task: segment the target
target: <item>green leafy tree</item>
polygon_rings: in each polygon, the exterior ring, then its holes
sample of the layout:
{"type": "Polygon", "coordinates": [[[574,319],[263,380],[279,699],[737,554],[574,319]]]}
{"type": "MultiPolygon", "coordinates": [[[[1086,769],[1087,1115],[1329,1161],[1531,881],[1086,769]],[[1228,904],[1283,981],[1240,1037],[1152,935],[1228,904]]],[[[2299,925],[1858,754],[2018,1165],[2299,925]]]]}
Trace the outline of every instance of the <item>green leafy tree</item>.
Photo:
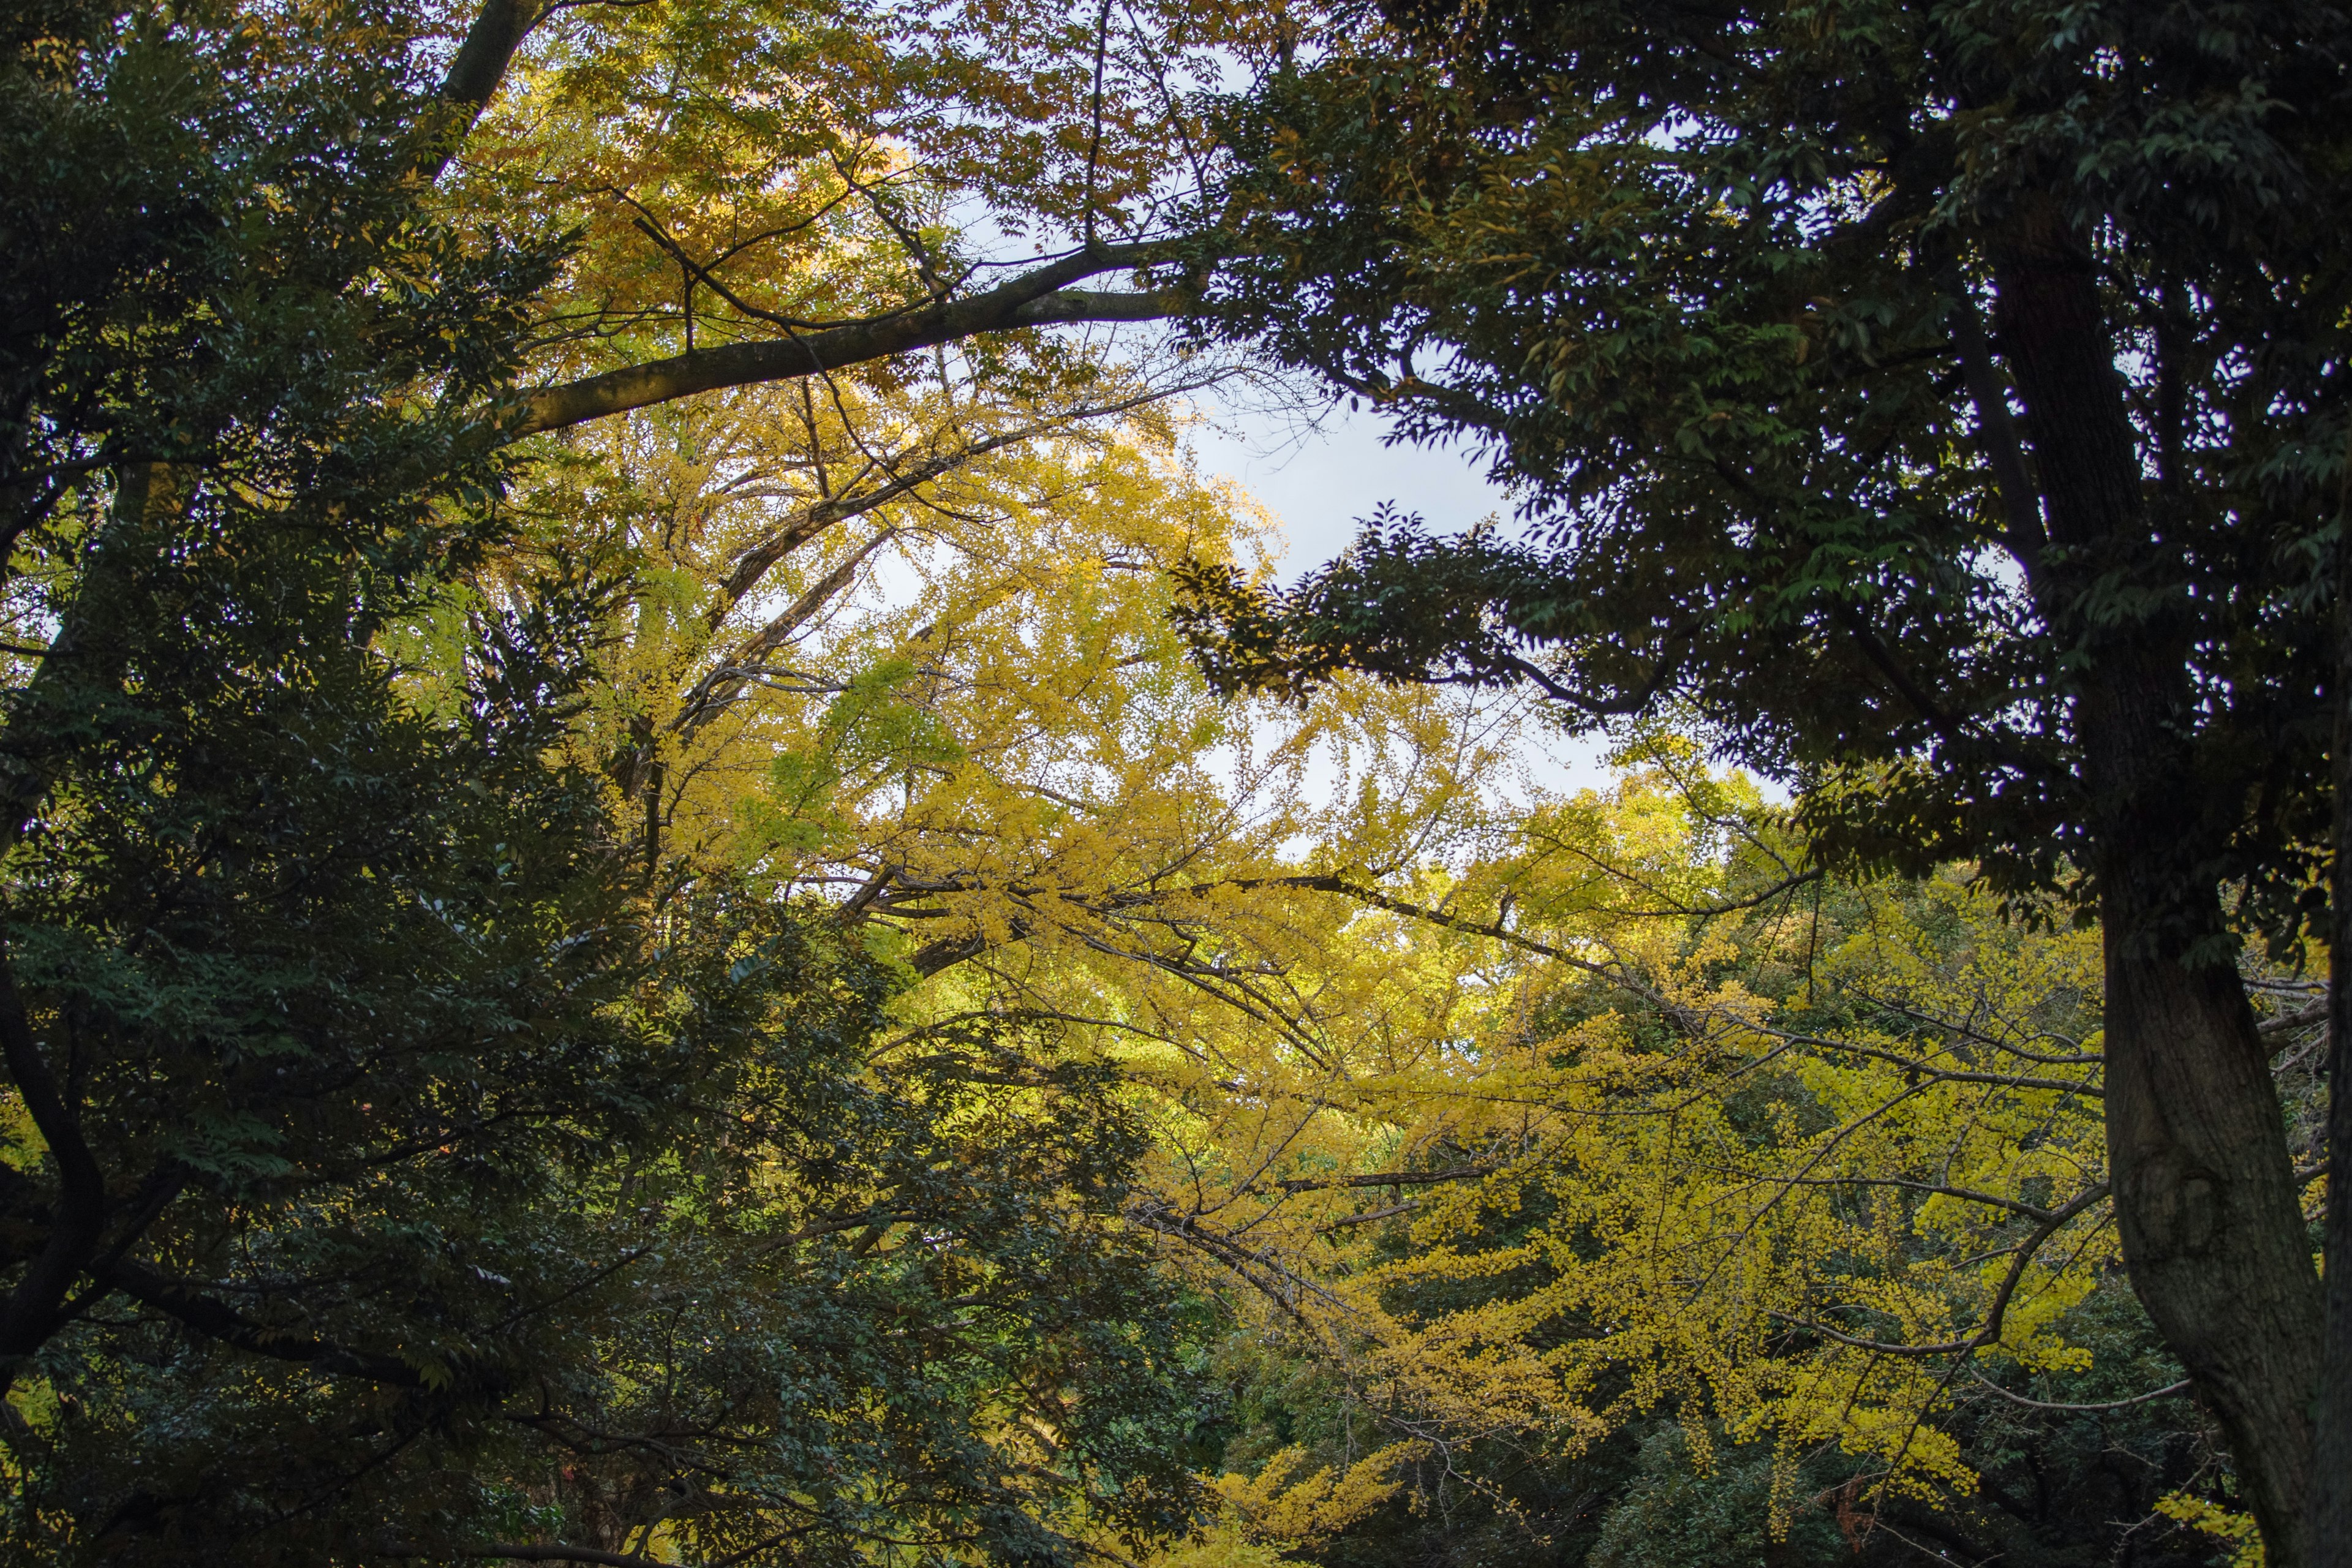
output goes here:
{"type": "Polygon", "coordinates": [[[1528,534],[1442,537],[1390,516],[1293,593],[1264,596],[1217,570],[1195,573],[1193,627],[1228,683],[1297,690],[1344,667],[1402,679],[1535,683],[1578,725],[1673,706],[1708,726],[1724,751],[1795,784],[1823,858],[1911,868],[1962,858],[2005,891],[2062,890],[2099,919],[2105,945],[2105,1118],[2121,1234],[2135,1288],[2226,1428],[2275,1565],[2352,1553],[2352,1325],[2340,1331],[2314,1449],[2324,1310],[2297,1175],[2234,956],[2249,925],[2290,949],[2322,918],[2330,827],[2331,630],[2346,477],[2347,114],[2352,25],[2334,5],[1896,0],[1855,4],[1398,4],[1276,68],[1230,121],[1244,167],[1224,213],[1253,253],[1220,275],[1219,321],[1389,411],[1404,437],[1477,442],[1523,500],[1528,534]]]}
{"type": "Polygon", "coordinates": [[[900,980],[832,919],[709,878],[651,902],[601,780],[565,761],[614,588],[589,562],[522,582],[497,566],[514,469],[511,384],[562,244],[435,216],[431,181],[467,111],[478,36],[446,74],[425,69],[420,18],[395,5],[28,7],[0,22],[0,199],[10,226],[0,273],[0,492],[9,507],[0,712],[0,1538],[12,1560],[126,1563],[662,1559],[1069,1563],[1093,1541],[1181,1529],[1192,1492],[1176,1455],[1190,1409],[1172,1310],[1116,1220],[1143,1139],[1114,1081],[1014,1016],[910,1030],[887,1011],[900,980]]]}

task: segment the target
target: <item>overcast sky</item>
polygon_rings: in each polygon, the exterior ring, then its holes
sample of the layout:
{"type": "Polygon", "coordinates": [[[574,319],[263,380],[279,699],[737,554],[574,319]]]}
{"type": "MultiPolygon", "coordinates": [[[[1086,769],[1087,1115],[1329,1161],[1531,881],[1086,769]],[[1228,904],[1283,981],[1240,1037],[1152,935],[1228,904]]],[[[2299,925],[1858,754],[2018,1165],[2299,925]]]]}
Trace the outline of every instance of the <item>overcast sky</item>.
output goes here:
{"type": "MultiPolygon", "coordinates": [[[[1385,500],[1424,518],[1435,532],[1456,532],[1493,513],[1510,524],[1510,500],[1485,479],[1483,467],[1459,450],[1382,445],[1383,423],[1374,415],[1337,407],[1307,428],[1293,414],[1225,404],[1202,409],[1211,423],[1193,427],[1192,447],[1203,471],[1229,476],[1278,517],[1287,539],[1282,574],[1289,581],[1343,549],[1356,533],[1356,522],[1385,500]]],[[[1572,740],[1530,735],[1517,757],[1527,780],[1552,792],[1604,785],[1611,776],[1601,762],[1606,744],[1596,738],[1572,740]]],[[[1494,780],[1498,794],[1515,793],[1516,781],[1494,780]]]]}
{"type": "Polygon", "coordinates": [[[1344,405],[1322,416],[1311,427],[1292,413],[1217,400],[1202,407],[1209,422],[1194,427],[1192,444],[1203,471],[1229,476],[1282,520],[1287,541],[1283,574],[1290,579],[1343,549],[1356,531],[1356,519],[1369,516],[1382,500],[1423,516],[1436,532],[1456,532],[1493,512],[1509,518],[1508,500],[1484,480],[1483,468],[1460,450],[1382,446],[1383,421],[1368,412],[1349,413],[1344,405]]]}

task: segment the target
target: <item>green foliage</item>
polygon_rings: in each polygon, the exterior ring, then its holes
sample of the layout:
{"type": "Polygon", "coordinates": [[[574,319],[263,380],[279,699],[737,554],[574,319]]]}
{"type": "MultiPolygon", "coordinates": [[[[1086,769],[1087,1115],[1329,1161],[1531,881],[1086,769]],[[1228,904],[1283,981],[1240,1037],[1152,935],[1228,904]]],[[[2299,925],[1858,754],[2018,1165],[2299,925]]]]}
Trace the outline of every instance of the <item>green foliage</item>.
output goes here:
{"type": "Polygon", "coordinates": [[[1722,5],[1400,3],[1271,69],[1227,116],[1240,170],[1219,217],[1249,251],[1211,287],[1212,330],[1259,342],[1389,413],[1402,438],[1473,442],[1519,497],[1524,533],[1449,536],[1381,516],[1349,553],[1286,592],[1196,567],[1187,627],[1221,685],[1297,693],[1349,668],[1398,682],[1530,683],[1580,731],[1628,715],[1685,714],[1711,745],[1791,787],[1819,864],[1917,877],[1956,861],[2021,909],[2099,921],[2108,997],[2106,1130],[2119,1231],[2137,1290],[2224,1425],[2273,1559],[2300,1564],[2347,1466],[2311,1456],[2314,1389],[2327,1455],[2351,1428],[2278,1096],[2236,966],[2248,931],[2296,955],[2328,914],[2337,640],[2345,571],[2352,273],[2334,214],[2352,201],[2352,19],[2316,0],[1875,0],[1722,5]]]}
{"type": "Polygon", "coordinates": [[[436,220],[419,174],[447,127],[401,8],[326,5],[274,10],[54,8],[6,25],[0,193],[29,237],[0,274],[0,494],[6,498],[8,678],[0,692],[0,1037],[10,1078],[0,1184],[1,1539],[13,1562],[302,1563],[476,1560],[501,1543],[768,1562],[1071,1562],[1078,1537],[1150,1539],[1184,1526],[1193,1489],[1177,1453],[1191,1411],[1175,1316],[1143,1250],[1116,1229],[1143,1134],[1112,1079],[1014,1015],[928,1029],[893,1023],[891,973],[831,918],[709,877],[650,896],[598,780],[568,762],[613,584],[593,560],[533,579],[483,565],[506,531],[502,386],[562,244],[436,220]]]}
{"type": "Polygon", "coordinates": [[[2347,35],[2336,6],[1878,0],[1834,6],[1409,5],[1338,39],[1325,58],[1273,73],[1229,114],[1244,172],[1226,217],[1255,247],[1212,291],[1218,331],[1252,337],[1387,410],[1404,439],[1474,441],[1521,499],[1526,538],[1433,533],[1414,519],[1374,518],[1350,552],[1287,593],[1265,597],[1213,566],[1192,574],[1193,634],[1225,683],[1294,690],[1349,667],[1396,679],[1539,683],[1571,724],[1678,704],[1734,754],[1801,785],[1823,847],[1870,866],[1966,857],[2010,889],[2069,885],[2095,866],[2074,701],[2085,669],[2143,643],[2186,669],[2183,831],[2163,862],[2207,886],[2229,879],[2274,937],[2291,941],[2312,912],[2325,818],[2325,601],[2346,425],[2340,371],[2351,279],[2330,214],[2345,205],[2347,35]],[[2038,233],[2095,281],[2095,343],[2136,447],[2150,538],[2071,538],[2041,497],[2063,491],[2046,421],[2018,455],[2006,371],[2029,346],[2013,283],[2038,233]]]}
{"type": "Polygon", "coordinates": [[[1587,1562],[1588,1568],[1748,1568],[1833,1562],[1846,1552],[1834,1526],[1816,1510],[1807,1509],[1784,1538],[1775,1542],[1771,1528],[1776,1477],[1769,1451],[1716,1450],[1701,1467],[1679,1426],[1663,1426],[1643,1441],[1638,1471],[1622,1500],[1611,1510],[1587,1562]]]}

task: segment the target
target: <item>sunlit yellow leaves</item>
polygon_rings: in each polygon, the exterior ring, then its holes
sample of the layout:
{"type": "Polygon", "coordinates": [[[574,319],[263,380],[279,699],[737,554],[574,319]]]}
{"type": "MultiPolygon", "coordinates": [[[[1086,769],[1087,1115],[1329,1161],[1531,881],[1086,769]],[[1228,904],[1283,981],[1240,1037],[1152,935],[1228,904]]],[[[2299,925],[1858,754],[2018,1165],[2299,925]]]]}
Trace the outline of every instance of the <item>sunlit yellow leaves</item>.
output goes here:
{"type": "MultiPolygon", "coordinates": [[[[1884,1483],[1916,1491],[1972,1482],[1937,1414],[1982,1371],[2080,1368],[2088,1353],[2065,1340],[2065,1318],[2112,1260],[2097,1097],[2098,948],[2095,933],[2027,929],[1956,877],[1921,886],[1818,887],[1753,790],[1656,750],[1614,790],[1498,816],[1450,870],[1385,880],[1392,904],[1359,913],[1316,964],[1356,998],[1347,1038],[1289,1114],[1255,1100],[1242,1163],[1190,1153],[1190,1164],[1258,1194],[1260,1208],[1238,1223],[1239,1199],[1198,1205],[1312,1279],[1293,1302],[1348,1364],[1360,1399],[1460,1436],[1516,1432],[1572,1451],[1641,1412],[1662,1411],[1801,1453],[1826,1445],[1869,1458],[1884,1483]]],[[[1182,1135],[1210,1140],[1217,1114],[1196,1110],[1182,1135]]]]}
{"type": "Polygon", "coordinates": [[[1408,1442],[1388,1445],[1344,1468],[1326,1466],[1308,1469],[1309,1458],[1303,1447],[1291,1447],[1271,1457],[1254,1478],[1230,1474],[1220,1479],[1216,1489],[1222,1501],[1239,1519],[1247,1540],[1283,1549],[1295,1549],[1337,1533],[1392,1497],[1402,1489],[1395,1473],[1421,1446],[1408,1442]]]}

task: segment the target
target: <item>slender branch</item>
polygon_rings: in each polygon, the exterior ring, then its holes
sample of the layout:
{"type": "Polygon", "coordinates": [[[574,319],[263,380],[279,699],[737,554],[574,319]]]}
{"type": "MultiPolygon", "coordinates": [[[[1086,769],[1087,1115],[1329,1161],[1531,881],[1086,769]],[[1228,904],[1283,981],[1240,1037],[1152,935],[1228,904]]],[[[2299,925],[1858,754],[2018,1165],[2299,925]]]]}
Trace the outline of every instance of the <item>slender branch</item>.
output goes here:
{"type": "Polygon", "coordinates": [[[138,1265],[120,1261],[108,1266],[100,1277],[108,1286],[207,1337],[252,1354],[315,1367],[319,1370],[402,1388],[422,1389],[426,1381],[417,1369],[397,1357],[360,1351],[253,1321],[226,1303],[138,1265]]]}
{"type": "Polygon", "coordinates": [[[688,694],[669,728],[683,741],[689,741],[727,710],[757,668],[757,664],[821,611],[853,581],[858,570],[874,552],[898,536],[896,529],[886,529],[849,555],[826,576],[809,587],[794,603],[766,624],[724,663],[698,683],[688,694]]]}
{"type": "Polygon", "coordinates": [[[2104,1087],[2082,1081],[1938,1068],[1929,1065],[1931,1058],[1907,1055],[1854,1042],[1768,1027],[1765,1031],[1781,1038],[1827,1051],[1843,1052],[1887,1062],[1936,1081],[1970,1082],[2025,1089],[2038,1089],[2104,1099],[2104,1087]]]}
{"type": "Polygon", "coordinates": [[[1204,378],[1105,403],[1086,405],[1013,426],[934,454],[909,467],[898,466],[903,454],[874,458],[852,487],[878,471],[885,476],[883,482],[865,493],[827,495],[807,505],[797,517],[744,553],[726,580],[707,616],[715,630],[731,608],[753,589],[780,559],[832,527],[887,504],[985,456],[1087,420],[1124,414],[1207,384],[1204,378]]]}
{"type": "Polygon", "coordinates": [[[2256,1026],[2259,1033],[2265,1036],[2283,1034],[2326,1022],[2330,1005],[2325,997],[2294,1012],[2277,1015],[2259,1020],[2256,1026]]]}
{"type": "MultiPolygon", "coordinates": [[[[754,306],[741,299],[711,274],[646,216],[641,205],[623,193],[622,199],[639,209],[639,216],[633,220],[633,226],[677,260],[691,285],[698,282],[708,287],[746,316],[769,322],[789,332],[819,325],[754,306]]],[[[691,334],[694,320],[691,309],[687,310],[684,321],[688,333],[687,351],[692,353],[691,334]]]]}
{"type": "Polygon", "coordinates": [[[1505,653],[1497,662],[1509,672],[1537,686],[1547,697],[1596,717],[1624,717],[1637,714],[1645,710],[1681,666],[1682,652],[1671,645],[1675,639],[1670,638],[1668,651],[1662,656],[1642,685],[1629,694],[1608,700],[1590,699],[1559,683],[1535,663],[1517,655],[1505,653]]]}
{"type": "Polygon", "coordinates": [[[1343,1228],[1374,1223],[1383,1219],[1418,1211],[1423,1205],[1418,1200],[1407,1200],[1366,1212],[1336,1219],[1317,1226],[1318,1235],[1343,1228]]]}
{"type": "Polygon", "coordinates": [[[2021,446],[2003,388],[1993,366],[1989,342],[1974,302],[1956,279],[1949,320],[1965,381],[1977,415],[1979,439],[1994,477],[1996,494],[2003,513],[2008,548],[2030,574],[2036,566],[2046,540],[2034,488],[2024,463],[2021,446]]]}
{"type": "Polygon", "coordinates": [[[1390,1186],[1442,1184],[1458,1181],[1481,1179],[1502,1168],[1496,1165],[1475,1165],[1432,1172],[1381,1172],[1334,1178],[1284,1180],[1274,1184],[1288,1194],[1347,1188],[1373,1188],[1390,1186]]]}
{"type": "MultiPolygon", "coordinates": [[[[857,179],[850,163],[845,163],[835,151],[830,158],[845,186],[865,196],[870,208],[899,241],[929,296],[935,300],[946,300],[955,287],[940,275],[928,247],[924,246],[919,232],[903,222],[891,211],[879,184],[870,185],[857,179]]],[[[1090,230],[1085,239],[1091,245],[1093,237],[1090,230]]],[[[970,276],[968,270],[958,279],[970,276]]]]}
{"type": "Polygon", "coordinates": [[[1832,600],[1832,615],[1847,631],[1868,662],[1876,668],[1893,689],[1948,743],[1958,744],[1966,738],[1958,722],[1906,673],[1854,604],[1842,597],[1832,600]]]}
{"type": "Polygon", "coordinates": [[[1093,72],[1089,132],[1084,195],[1083,236],[1088,246],[1097,242],[1096,195],[1103,127],[1104,79],[1107,58],[1108,22],[1113,0],[1102,0],[1097,20],[1093,72]]]}
{"type": "Polygon", "coordinates": [[[2035,1253],[2052,1236],[2086,1210],[2108,1196],[2110,1184],[2101,1181],[2052,1214],[2016,1247],[2013,1258],[1977,1331],[1964,1339],[1927,1345],[1908,1345],[1845,1334],[1814,1320],[1797,1318],[1773,1310],[1769,1316],[1843,1344],[1895,1356],[1923,1358],[1939,1355],[1965,1355],[1999,1341],[2007,1309],[2035,1253]]]}
{"type": "Polygon", "coordinates": [[[2085,1404],[2055,1403],[2041,1401],[2015,1394],[1986,1379],[1971,1367],[1969,1374],[1988,1391],[2009,1402],[2029,1408],[2063,1413],[2093,1413],[2122,1409],[2180,1394],[2192,1388],[2193,1379],[2184,1379],[2160,1388],[2116,1401],[2085,1404]]]}
{"type": "Polygon", "coordinates": [[[190,1173],[174,1159],[167,1158],[144,1181],[114,1240],[87,1268],[97,1280],[60,1310],[60,1321],[70,1321],[109,1293],[111,1288],[104,1282],[105,1274],[131,1250],[188,1184],[190,1173]]]}
{"type": "MultiPolygon", "coordinates": [[[[660,1561],[639,1552],[624,1553],[589,1546],[562,1543],[523,1543],[502,1542],[478,1547],[428,1549],[417,1544],[384,1548],[384,1555],[415,1558],[452,1556],[491,1561],[572,1563],[609,1565],[613,1568],[660,1568],[660,1561]]],[[[742,1560],[743,1552],[713,1563],[711,1568],[742,1560]]],[[[781,1535],[758,1544],[761,1549],[787,1537],[781,1535]]]]}
{"type": "MultiPolygon", "coordinates": [[[[1764,1177],[1775,1184],[1832,1188],[1882,1187],[1917,1192],[2003,1210],[2039,1222],[2047,1220],[2052,1211],[2019,1200],[1971,1189],[1900,1178],[1876,1178],[1854,1176],[1814,1177],[1764,1177]]],[[[1744,1176],[1749,1173],[1736,1167],[1716,1167],[1709,1168],[1727,1175],[1744,1176]]]]}
{"type": "Polygon", "coordinates": [[[500,1543],[487,1547],[463,1550],[460,1554],[467,1557],[523,1562],[563,1562],[611,1565],[614,1568],[647,1568],[657,1561],[639,1553],[622,1553],[591,1547],[561,1543],[530,1544],[500,1543]]]}

